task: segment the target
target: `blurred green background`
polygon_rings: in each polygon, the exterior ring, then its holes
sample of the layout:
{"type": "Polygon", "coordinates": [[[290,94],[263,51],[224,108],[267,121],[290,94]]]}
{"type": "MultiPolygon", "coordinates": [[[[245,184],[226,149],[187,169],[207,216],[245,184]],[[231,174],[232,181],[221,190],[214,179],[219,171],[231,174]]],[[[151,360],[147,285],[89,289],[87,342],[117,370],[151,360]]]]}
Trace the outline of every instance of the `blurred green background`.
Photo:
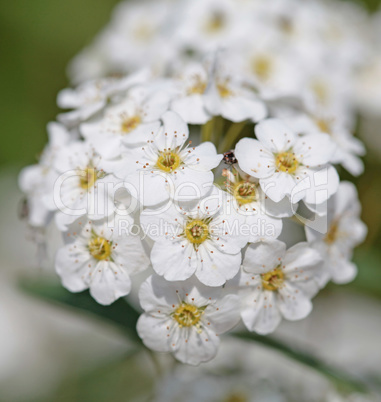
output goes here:
{"type": "Polygon", "coordinates": [[[0,166],[11,164],[23,165],[33,163],[47,140],[45,127],[47,122],[54,120],[58,110],[56,103],[57,92],[68,85],[65,69],[68,62],[81,48],[91,41],[94,36],[110,18],[110,13],[117,0],[13,0],[0,2],[0,35],[2,39],[0,43],[1,64],[0,71],[2,82],[0,106],[2,118],[2,144],[0,148],[0,166]]]}

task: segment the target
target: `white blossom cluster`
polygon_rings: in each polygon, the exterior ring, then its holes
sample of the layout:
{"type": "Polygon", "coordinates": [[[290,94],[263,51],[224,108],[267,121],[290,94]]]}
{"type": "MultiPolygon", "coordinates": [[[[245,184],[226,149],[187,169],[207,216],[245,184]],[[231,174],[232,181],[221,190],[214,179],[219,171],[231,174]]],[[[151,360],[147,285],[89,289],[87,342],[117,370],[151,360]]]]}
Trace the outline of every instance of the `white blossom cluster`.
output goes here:
{"type": "Polygon", "coordinates": [[[301,320],[311,313],[313,297],[330,281],[340,284],[353,280],[358,269],[351,261],[353,248],[365,239],[366,228],[359,218],[360,206],[355,186],[349,182],[341,181],[338,172],[343,168],[355,176],[362,172],[363,145],[353,134],[356,117],[355,81],[368,56],[368,23],[362,10],[348,3],[311,1],[187,0],[123,3],[116,9],[111,23],[72,64],[73,79],[80,83],[76,88],[64,89],[58,94],[58,104],[64,111],[48,126],[49,142],[36,165],[25,168],[20,175],[20,186],[27,196],[30,226],[43,229],[52,221],[62,233],[65,245],[57,250],[55,267],[64,287],[75,293],[88,289],[95,301],[106,306],[129,294],[136,283],[134,275],[144,271],[145,278],[139,289],[139,300],[143,311],[136,328],[145,345],[155,351],[172,353],[181,362],[196,365],[214,358],[222,335],[242,321],[248,330],[264,335],[273,332],[282,320],[301,320]],[[305,241],[294,240],[297,228],[304,232],[305,241]]]}

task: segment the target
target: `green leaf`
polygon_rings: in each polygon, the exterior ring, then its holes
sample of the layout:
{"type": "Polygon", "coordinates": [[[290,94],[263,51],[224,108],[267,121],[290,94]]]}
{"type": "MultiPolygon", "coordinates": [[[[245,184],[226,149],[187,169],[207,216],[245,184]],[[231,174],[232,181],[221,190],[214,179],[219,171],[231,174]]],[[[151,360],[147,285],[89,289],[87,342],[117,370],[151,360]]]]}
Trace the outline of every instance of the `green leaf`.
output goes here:
{"type": "Polygon", "coordinates": [[[21,288],[28,293],[38,297],[83,311],[98,316],[115,324],[132,339],[141,343],[140,339],[136,331],[136,324],[140,314],[137,310],[133,307],[123,298],[119,299],[109,306],[103,306],[97,303],[90,295],[88,291],[77,293],[72,293],[63,288],[60,284],[50,281],[40,281],[38,282],[24,281],[20,283],[21,288]]]}
{"type": "Polygon", "coordinates": [[[276,350],[298,362],[310,367],[331,380],[336,386],[344,391],[354,391],[363,393],[367,393],[367,386],[361,381],[338,369],[326,364],[314,356],[309,354],[304,351],[298,350],[281,342],[269,337],[247,332],[237,332],[235,333],[231,333],[232,336],[248,341],[252,341],[261,344],[274,350],[276,350]]]}

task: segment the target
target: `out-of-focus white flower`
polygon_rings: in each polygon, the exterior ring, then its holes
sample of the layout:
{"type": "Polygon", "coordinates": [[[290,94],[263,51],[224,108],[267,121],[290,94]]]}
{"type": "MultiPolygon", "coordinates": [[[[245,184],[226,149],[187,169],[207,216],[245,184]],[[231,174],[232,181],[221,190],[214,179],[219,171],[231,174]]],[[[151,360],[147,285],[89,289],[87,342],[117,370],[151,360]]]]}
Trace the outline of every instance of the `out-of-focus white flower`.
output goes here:
{"type": "Polygon", "coordinates": [[[229,330],[237,324],[239,319],[238,310],[239,300],[236,295],[221,295],[222,289],[206,287],[191,279],[180,282],[168,282],[156,275],[152,275],[142,284],[139,294],[140,303],[145,312],[139,319],[137,326],[138,333],[147,347],[159,352],[171,352],[181,362],[193,365],[208,361],[215,356],[220,342],[219,335],[229,330]]]}
{"type": "Polygon", "coordinates": [[[153,402],[218,402],[222,401],[231,402],[284,402],[288,399],[268,381],[259,379],[255,376],[257,373],[234,372],[234,375],[230,370],[225,374],[210,372],[205,370],[196,372],[190,367],[186,367],[188,370],[181,371],[179,370],[169,375],[162,381],[158,383],[157,390],[153,402]]]}
{"type": "Polygon", "coordinates": [[[27,196],[27,215],[28,223],[34,227],[42,227],[47,225],[52,215],[49,210],[42,201],[43,196],[48,192],[50,192],[57,175],[53,167],[54,161],[57,155],[64,147],[68,145],[72,137],[70,133],[61,125],[52,121],[47,127],[49,138],[49,143],[45,148],[39,160],[38,164],[32,165],[27,167],[22,170],[19,176],[19,185],[21,189],[27,196]]]}
{"type": "Polygon", "coordinates": [[[204,95],[208,84],[209,78],[207,69],[202,63],[189,63],[184,66],[177,68],[177,72],[174,76],[175,94],[171,104],[171,109],[177,113],[189,124],[204,124],[212,117],[209,112],[205,109],[204,100],[204,95]]]}
{"type": "Polygon", "coordinates": [[[252,244],[246,250],[239,281],[239,285],[243,292],[242,297],[241,317],[248,330],[264,334],[273,332],[283,317],[288,320],[299,320],[306,317],[312,311],[312,304],[310,300],[320,288],[323,271],[323,260],[319,253],[306,243],[298,243],[286,251],[286,244],[277,240],[267,242],[252,244]]]}
{"type": "Polygon", "coordinates": [[[328,230],[326,234],[319,233],[306,225],[305,229],[307,238],[312,247],[316,248],[324,257],[327,274],[335,283],[346,283],[352,281],[357,273],[357,268],[355,264],[350,261],[353,252],[353,248],[364,240],[367,232],[366,226],[359,218],[361,207],[358,198],[355,186],[349,182],[341,182],[338,191],[328,202],[328,216],[320,219],[328,219],[328,230]]]}
{"type": "Polygon", "coordinates": [[[303,199],[307,203],[320,204],[337,191],[339,180],[336,170],[329,164],[336,149],[334,144],[327,134],[315,134],[302,137],[298,137],[288,126],[278,119],[268,119],[261,122],[256,126],[255,131],[258,140],[245,138],[239,141],[236,147],[236,155],[241,169],[246,173],[258,179],[262,189],[273,201],[278,202],[287,196],[293,204],[303,199]],[[325,185],[326,191],[316,192],[313,182],[314,174],[325,168],[327,179],[325,185]],[[307,179],[308,186],[295,187],[307,179]]]}
{"type": "Polygon", "coordinates": [[[113,13],[112,21],[103,35],[103,45],[110,67],[117,72],[130,72],[143,67],[150,67],[154,70],[160,71],[165,69],[166,65],[174,58],[174,50],[176,49],[167,42],[172,40],[167,34],[170,25],[176,23],[175,16],[171,10],[174,5],[171,1],[158,2],[127,2],[119,3],[113,13]]]}
{"type": "Polygon", "coordinates": [[[211,115],[219,115],[233,122],[239,122],[247,119],[256,122],[265,118],[267,114],[267,109],[263,101],[257,97],[256,93],[245,83],[243,76],[236,71],[228,69],[222,61],[223,58],[229,56],[223,53],[219,53],[216,57],[215,64],[211,71],[208,83],[204,95],[204,101],[205,107],[211,115]]]}
{"type": "Polygon", "coordinates": [[[150,73],[147,69],[142,69],[134,74],[121,78],[104,78],[83,83],[75,89],[68,88],[61,91],[58,95],[57,100],[58,106],[64,109],[74,109],[72,111],[58,115],[58,119],[64,124],[68,126],[74,126],[88,119],[98,113],[106,106],[108,101],[115,95],[133,86],[141,83],[148,78],[150,73]]]}
{"type": "Polygon", "coordinates": [[[69,227],[69,231],[64,233],[65,246],[59,249],[56,256],[55,267],[65,287],[72,292],[79,292],[89,288],[91,294],[98,303],[108,306],[120,297],[127,295],[131,289],[131,282],[130,275],[143,271],[149,266],[149,260],[144,251],[140,238],[136,235],[129,233],[128,228],[134,221],[127,215],[125,216],[117,216],[97,222],[89,221],[85,218],[77,221],[69,227]]]}
{"type": "Polygon", "coordinates": [[[211,194],[194,205],[188,206],[172,205],[160,213],[155,210],[144,210],[141,216],[141,223],[147,235],[155,241],[151,254],[151,260],[155,271],[169,281],[184,280],[195,274],[202,283],[209,286],[220,286],[237,274],[241,261],[241,249],[247,244],[249,234],[241,232],[242,217],[235,213],[234,207],[230,204],[225,193],[214,187],[211,194]]]}
{"type": "Polygon", "coordinates": [[[232,0],[196,0],[183,2],[180,16],[182,20],[177,19],[175,43],[178,47],[204,53],[204,52],[213,51],[221,46],[225,47],[235,43],[247,35],[247,30],[250,19],[250,14],[245,12],[246,7],[242,2],[238,8],[236,3],[232,0]]]}
{"type": "Polygon", "coordinates": [[[365,148],[361,141],[354,137],[352,133],[353,124],[349,121],[349,115],[343,112],[327,110],[319,114],[313,115],[301,114],[290,117],[284,120],[295,132],[300,135],[324,133],[328,134],[337,147],[332,157],[331,162],[335,164],[341,164],[352,174],[356,176],[360,175],[364,169],[363,161],[359,157],[365,155],[365,148]]]}
{"type": "Polygon", "coordinates": [[[152,133],[157,133],[160,126],[160,118],[164,112],[168,109],[169,97],[162,92],[156,92],[152,93],[143,88],[137,87],[129,92],[128,97],[105,110],[104,116],[93,122],[85,123],[81,125],[81,133],[91,142],[98,153],[107,159],[119,157],[123,149],[121,145],[132,146],[142,145],[152,138],[152,133]]]}
{"type": "Polygon", "coordinates": [[[217,154],[215,147],[212,143],[206,142],[197,147],[191,147],[190,144],[186,145],[189,133],[188,126],[174,111],[168,111],[162,117],[164,125],[157,134],[151,134],[152,138],[144,147],[127,150],[115,168],[115,174],[119,177],[124,178],[128,189],[137,190],[136,198],[145,206],[153,206],[172,199],[177,200],[194,200],[200,198],[208,192],[213,182],[213,174],[211,170],[217,166],[223,157],[217,154]]]}
{"type": "Polygon", "coordinates": [[[66,230],[68,225],[74,222],[77,218],[86,214],[92,219],[101,219],[114,213],[114,192],[117,188],[118,182],[114,176],[104,171],[102,167],[101,159],[99,155],[95,153],[92,147],[89,143],[76,141],[70,144],[55,155],[54,166],[56,176],[43,197],[43,201],[47,209],[55,212],[55,219],[57,227],[61,230],[66,230]]]}

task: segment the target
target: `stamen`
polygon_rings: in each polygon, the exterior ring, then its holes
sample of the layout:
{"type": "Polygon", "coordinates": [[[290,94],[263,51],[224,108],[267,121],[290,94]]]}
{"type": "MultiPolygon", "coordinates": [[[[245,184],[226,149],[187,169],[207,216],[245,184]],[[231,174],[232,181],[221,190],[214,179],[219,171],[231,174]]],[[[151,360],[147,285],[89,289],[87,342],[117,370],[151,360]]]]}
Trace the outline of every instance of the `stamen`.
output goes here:
{"type": "Polygon", "coordinates": [[[283,286],[284,280],[284,273],[281,267],[279,265],[278,267],[271,271],[263,274],[261,274],[262,284],[263,287],[268,290],[273,291],[277,290],[283,286]]]}
{"type": "Polygon", "coordinates": [[[278,154],[276,154],[276,157],[275,162],[277,167],[279,171],[290,173],[294,173],[297,169],[299,167],[299,163],[295,157],[294,153],[290,151],[289,151],[278,154]]]}
{"type": "Polygon", "coordinates": [[[95,259],[100,260],[104,260],[110,257],[111,253],[111,245],[105,238],[96,236],[93,236],[91,240],[90,240],[88,244],[88,248],[90,253],[95,259]]]}

